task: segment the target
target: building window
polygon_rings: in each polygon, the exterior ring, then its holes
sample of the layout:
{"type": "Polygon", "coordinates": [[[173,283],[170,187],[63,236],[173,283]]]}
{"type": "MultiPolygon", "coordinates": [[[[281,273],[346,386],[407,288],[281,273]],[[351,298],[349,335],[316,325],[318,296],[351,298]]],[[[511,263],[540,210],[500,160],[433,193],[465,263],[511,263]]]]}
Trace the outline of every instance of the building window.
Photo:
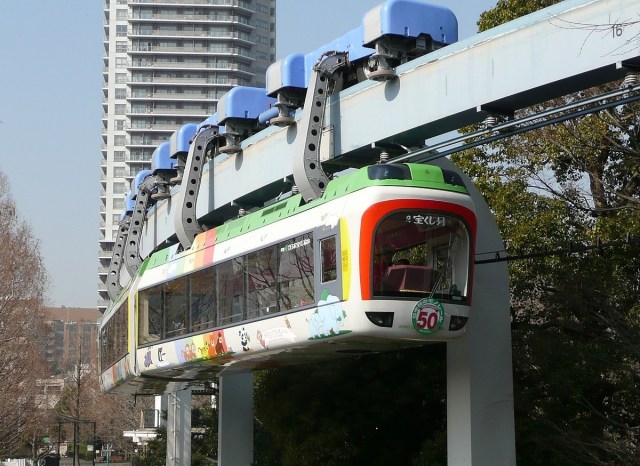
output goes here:
{"type": "MultiPolygon", "coordinates": [[[[125,183],[120,182],[116,182],[114,183],[113,184],[113,193],[116,194],[124,194],[125,192],[126,187],[125,183]]],[[[122,198],[123,202],[125,201],[122,198]]],[[[124,204],[121,206],[124,207],[124,204]]],[[[114,206],[115,208],[115,204],[114,202],[114,206]]]]}
{"type": "Polygon", "coordinates": [[[124,162],[125,160],[125,151],[114,151],[114,162],[124,162]]]}
{"type": "Polygon", "coordinates": [[[116,88],[115,91],[115,96],[114,94],[115,99],[126,99],[126,89],[122,88],[116,88]]]}
{"type": "Polygon", "coordinates": [[[127,58],[125,57],[117,57],[115,61],[116,67],[117,68],[126,68],[127,66],[127,58]]]}
{"type": "Polygon", "coordinates": [[[117,146],[121,146],[125,145],[126,141],[126,137],[123,135],[114,135],[114,145],[117,146]]]}
{"type": "Polygon", "coordinates": [[[125,128],[125,120],[121,119],[119,119],[114,121],[114,129],[117,130],[124,130],[125,128]]]}
{"type": "Polygon", "coordinates": [[[268,14],[269,12],[269,8],[263,4],[257,3],[256,6],[257,11],[261,13],[265,13],[268,14]]]}
{"type": "Polygon", "coordinates": [[[116,19],[119,20],[126,20],[127,18],[128,10],[126,9],[117,9],[116,12],[116,19]]]}
{"type": "Polygon", "coordinates": [[[121,197],[114,198],[113,201],[113,209],[117,211],[120,210],[124,209],[125,205],[125,201],[124,197],[120,196],[121,197]]]}
{"type": "Polygon", "coordinates": [[[119,53],[126,53],[127,51],[127,42],[125,41],[117,41],[116,44],[116,52],[119,53]]]}
{"type": "MultiPolygon", "coordinates": [[[[269,43],[269,39],[266,37],[259,35],[257,35],[256,39],[258,43],[264,44],[265,45],[269,43]]],[[[116,61],[117,63],[117,58],[116,61]]]]}
{"type": "Polygon", "coordinates": [[[124,115],[126,111],[126,104],[115,104],[114,109],[114,113],[117,115],[124,115]]]}
{"type": "Polygon", "coordinates": [[[117,178],[122,178],[126,176],[127,175],[125,167],[113,167],[113,176],[117,178]]]}
{"type": "Polygon", "coordinates": [[[113,214],[112,217],[112,224],[117,225],[119,224],[120,219],[120,215],[118,214],[113,214]]]}
{"type": "Polygon", "coordinates": [[[125,73],[116,73],[115,76],[115,83],[118,84],[125,84],[127,80],[127,74],[125,73]]]}
{"type": "Polygon", "coordinates": [[[127,25],[116,25],[116,36],[119,37],[126,37],[127,35],[127,25]]]}
{"type": "Polygon", "coordinates": [[[255,22],[256,26],[261,28],[268,29],[269,27],[269,23],[266,21],[260,19],[256,19],[255,22]]]}

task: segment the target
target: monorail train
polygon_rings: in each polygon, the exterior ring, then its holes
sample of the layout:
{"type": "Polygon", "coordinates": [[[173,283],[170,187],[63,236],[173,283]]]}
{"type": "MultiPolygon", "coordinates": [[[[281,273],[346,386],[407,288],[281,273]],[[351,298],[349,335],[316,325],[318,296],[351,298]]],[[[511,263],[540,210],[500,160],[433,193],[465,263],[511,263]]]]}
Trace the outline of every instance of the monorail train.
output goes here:
{"type": "Polygon", "coordinates": [[[304,204],[299,193],[198,235],[189,250],[179,251],[177,244],[160,251],[145,260],[137,274],[108,309],[99,328],[102,391],[135,394],[161,394],[212,379],[216,374],[300,363],[343,354],[377,352],[456,338],[463,334],[470,310],[476,222],[473,203],[460,177],[456,173],[433,166],[418,164],[379,164],[359,169],[331,180],[321,198],[304,204]]]}

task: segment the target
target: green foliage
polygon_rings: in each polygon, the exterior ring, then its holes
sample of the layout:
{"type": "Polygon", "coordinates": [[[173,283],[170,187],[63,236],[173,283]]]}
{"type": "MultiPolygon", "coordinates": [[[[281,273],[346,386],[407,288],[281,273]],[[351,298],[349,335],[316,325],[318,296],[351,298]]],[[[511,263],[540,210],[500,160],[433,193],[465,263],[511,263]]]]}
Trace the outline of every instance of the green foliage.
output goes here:
{"type": "Polygon", "coordinates": [[[212,459],[217,459],[218,447],[218,418],[217,411],[213,409],[209,404],[192,410],[192,427],[203,430],[205,432],[192,435],[192,466],[206,465],[211,464],[212,459]]]}
{"type": "Polygon", "coordinates": [[[483,31],[497,26],[520,17],[560,2],[562,0],[499,0],[494,8],[481,14],[478,24],[479,31],[483,31]]]}
{"type": "Polygon", "coordinates": [[[285,465],[400,464],[413,465],[446,463],[445,420],[446,377],[444,345],[433,345],[427,347],[320,363],[309,366],[290,367],[267,371],[256,377],[255,412],[258,424],[255,453],[256,463],[262,465],[285,465]]]}
{"type": "Polygon", "coordinates": [[[157,429],[157,434],[156,438],[149,441],[145,449],[140,454],[136,461],[136,466],[158,466],[166,464],[167,437],[166,428],[162,427],[157,429]]]}
{"type": "MultiPolygon", "coordinates": [[[[218,422],[217,412],[208,405],[193,408],[191,421],[192,425],[191,452],[191,466],[207,466],[212,464],[217,457],[218,444],[217,440],[218,434],[217,428],[218,422]]],[[[158,436],[149,442],[144,450],[139,455],[136,461],[136,466],[157,466],[166,464],[167,442],[167,437],[166,428],[162,427],[158,429],[158,436]]]]}
{"type": "MultiPolygon", "coordinates": [[[[509,263],[510,277],[517,452],[519,465],[577,465],[636,464],[640,447],[638,428],[640,407],[640,326],[638,316],[640,305],[640,248],[631,244],[614,248],[516,261],[509,263]]],[[[453,159],[475,182],[489,203],[511,255],[564,248],[571,244],[619,241],[628,233],[637,238],[640,234],[640,142],[638,128],[640,109],[635,103],[505,139],[487,146],[457,154],[453,159]]],[[[484,30],[558,2],[554,1],[506,0],[481,16],[479,27],[484,30]]],[[[604,92],[608,88],[597,88],[566,99],[573,99],[604,92]]],[[[565,99],[557,99],[544,105],[551,106],[563,104],[565,99]]],[[[544,107],[521,110],[526,115],[544,107]]]]}

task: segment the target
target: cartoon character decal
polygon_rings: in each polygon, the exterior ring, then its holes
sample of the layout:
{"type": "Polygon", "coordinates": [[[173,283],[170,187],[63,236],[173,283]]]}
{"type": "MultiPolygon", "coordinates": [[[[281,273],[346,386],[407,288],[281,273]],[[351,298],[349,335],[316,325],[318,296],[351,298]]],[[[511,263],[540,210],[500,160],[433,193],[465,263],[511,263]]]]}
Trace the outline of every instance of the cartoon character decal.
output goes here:
{"type": "Polygon", "coordinates": [[[148,368],[153,364],[151,354],[151,349],[147,349],[147,352],[145,353],[144,360],[144,367],[147,368],[148,368]]]}
{"type": "Polygon", "coordinates": [[[133,373],[130,366],[130,362],[128,357],[125,357],[112,366],[109,371],[105,371],[101,376],[102,383],[107,386],[111,386],[116,385],[130,377],[133,373]]]}
{"type": "Polygon", "coordinates": [[[284,318],[285,323],[285,327],[276,327],[265,330],[257,330],[256,335],[257,339],[262,347],[265,349],[269,349],[270,342],[283,339],[294,343],[296,339],[296,336],[286,315],[284,318]]]}
{"type": "Polygon", "coordinates": [[[215,352],[217,356],[223,355],[230,351],[230,348],[228,351],[223,332],[215,332],[216,336],[214,340],[209,344],[214,346],[215,352]]]}
{"type": "Polygon", "coordinates": [[[239,331],[240,340],[243,351],[250,351],[249,342],[250,339],[248,334],[244,327],[239,331]]]}
{"type": "Polygon", "coordinates": [[[324,338],[337,335],[348,332],[341,330],[345,323],[346,313],[343,309],[340,300],[337,296],[330,295],[327,290],[323,290],[322,298],[318,303],[318,307],[307,321],[309,329],[311,335],[311,339],[324,338]]]}
{"type": "Polygon", "coordinates": [[[182,355],[185,361],[190,361],[195,359],[198,357],[196,353],[196,345],[191,340],[187,340],[182,351],[182,355]]]}
{"type": "MultiPolygon", "coordinates": [[[[225,338],[225,331],[220,330],[210,332],[140,349],[138,355],[142,360],[145,369],[177,367],[182,364],[215,359],[220,363],[233,359],[235,354],[225,338]]],[[[310,335],[309,340],[332,337],[351,332],[343,329],[347,315],[339,298],[330,294],[327,290],[323,290],[321,297],[314,310],[305,311],[306,319],[302,315],[295,328],[299,331],[304,329],[305,319],[310,335]]],[[[256,328],[253,323],[234,330],[232,342],[241,345],[243,353],[260,349],[268,350],[276,348],[286,342],[295,343],[298,337],[294,331],[288,316],[285,315],[277,319],[269,319],[265,322],[279,325],[271,328],[256,328]],[[252,334],[259,345],[252,347],[252,334]]]]}

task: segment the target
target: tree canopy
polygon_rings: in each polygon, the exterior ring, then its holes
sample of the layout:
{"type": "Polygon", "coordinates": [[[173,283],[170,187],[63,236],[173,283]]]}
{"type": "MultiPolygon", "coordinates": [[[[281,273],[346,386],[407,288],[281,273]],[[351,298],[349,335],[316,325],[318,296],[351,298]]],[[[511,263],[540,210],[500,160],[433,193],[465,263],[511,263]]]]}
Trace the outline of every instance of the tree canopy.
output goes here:
{"type": "Polygon", "coordinates": [[[0,457],[13,452],[31,438],[42,421],[38,407],[45,407],[46,400],[38,396],[40,388],[36,383],[36,379],[45,379],[48,375],[48,369],[39,350],[40,343],[45,336],[42,310],[47,283],[47,275],[41,259],[38,241],[34,237],[28,224],[22,220],[11,194],[7,177],[0,171],[0,266],[0,380],[2,380],[3,400],[0,404],[0,457]]]}
{"type": "MultiPolygon", "coordinates": [[[[478,185],[492,209],[511,254],[569,248],[574,245],[622,243],[618,246],[510,262],[511,304],[518,464],[636,464],[639,452],[638,428],[640,360],[640,249],[637,242],[640,232],[640,161],[639,104],[631,103],[515,136],[451,157],[478,185]],[[625,244],[625,238],[636,239],[625,244]]],[[[506,0],[481,16],[478,25],[485,30],[558,1],[506,0]]],[[[516,116],[534,112],[586,96],[599,94],[621,83],[613,83],[515,112],[516,116]]]]}

